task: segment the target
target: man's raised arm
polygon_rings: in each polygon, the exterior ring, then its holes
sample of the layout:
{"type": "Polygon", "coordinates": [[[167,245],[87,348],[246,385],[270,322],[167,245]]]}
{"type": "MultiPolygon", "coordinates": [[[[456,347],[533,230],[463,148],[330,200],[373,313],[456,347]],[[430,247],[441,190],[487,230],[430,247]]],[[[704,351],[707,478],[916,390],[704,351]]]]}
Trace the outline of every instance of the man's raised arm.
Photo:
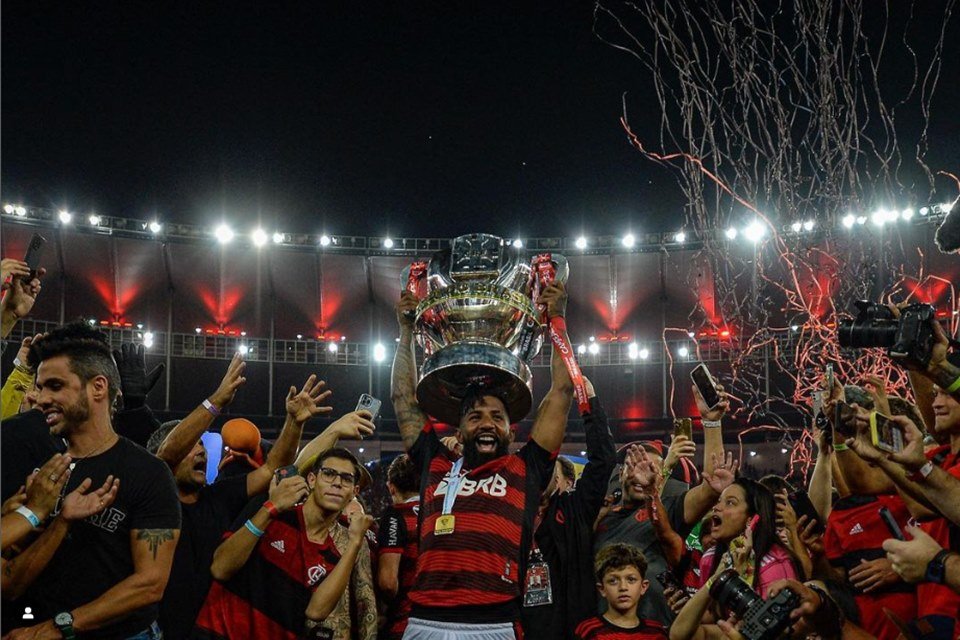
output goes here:
{"type": "MultiPolygon", "coordinates": [[[[572,399],[573,385],[567,370],[559,347],[554,343],[551,360],[551,371],[552,383],[550,389],[539,406],[530,438],[546,451],[553,452],[559,449],[562,443],[572,399]]],[[[546,286],[537,303],[546,305],[548,318],[564,317],[567,298],[564,286],[558,283],[546,286]]],[[[570,348],[570,342],[566,335],[566,327],[561,323],[563,337],[565,341],[566,348],[570,348]]]]}
{"type": "Polygon", "coordinates": [[[405,447],[408,451],[416,441],[427,419],[426,415],[417,404],[416,395],[416,385],[417,379],[414,334],[414,319],[411,314],[415,313],[418,302],[417,297],[408,291],[404,291],[396,308],[400,332],[400,337],[392,369],[391,386],[391,399],[394,407],[399,429],[405,447]]]}

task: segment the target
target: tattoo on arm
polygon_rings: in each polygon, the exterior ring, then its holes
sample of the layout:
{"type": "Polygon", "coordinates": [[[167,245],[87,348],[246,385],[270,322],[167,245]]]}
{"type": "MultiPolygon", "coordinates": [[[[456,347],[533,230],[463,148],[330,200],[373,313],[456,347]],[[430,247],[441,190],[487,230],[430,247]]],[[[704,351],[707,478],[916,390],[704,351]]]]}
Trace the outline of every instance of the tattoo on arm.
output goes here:
{"type": "Polygon", "coordinates": [[[354,569],[356,608],[358,619],[358,637],[363,640],[377,638],[377,615],[376,598],[372,581],[372,567],[369,549],[364,545],[359,555],[357,563],[354,569]]]}
{"type": "Polygon", "coordinates": [[[164,542],[174,540],[173,529],[143,529],[138,531],[137,535],[137,539],[147,541],[154,560],[156,560],[159,548],[164,542]]]}
{"type": "Polygon", "coordinates": [[[391,388],[391,395],[399,427],[406,449],[410,448],[416,440],[426,421],[426,414],[421,410],[416,401],[416,369],[414,353],[414,348],[412,344],[407,348],[401,343],[396,352],[392,373],[391,388]]]}

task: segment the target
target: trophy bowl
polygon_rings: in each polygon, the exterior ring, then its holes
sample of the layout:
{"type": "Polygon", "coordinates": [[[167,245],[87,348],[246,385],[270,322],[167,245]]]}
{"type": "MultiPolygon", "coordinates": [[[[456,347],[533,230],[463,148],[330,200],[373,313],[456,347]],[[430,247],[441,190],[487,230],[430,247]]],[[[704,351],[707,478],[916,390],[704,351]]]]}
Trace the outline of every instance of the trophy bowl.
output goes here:
{"type": "MultiPolygon", "coordinates": [[[[416,316],[418,338],[426,356],[421,368],[416,394],[420,407],[430,415],[449,424],[459,424],[461,403],[469,388],[475,385],[496,390],[506,400],[510,421],[517,422],[528,414],[532,406],[532,375],[528,363],[542,347],[544,329],[532,297],[531,265],[527,254],[496,237],[485,233],[456,237],[450,249],[438,252],[430,260],[425,276],[429,290],[418,305],[416,316]]],[[[563,256],[556,256],[558,280],[566,280],[567,266],[563,256]]]]}

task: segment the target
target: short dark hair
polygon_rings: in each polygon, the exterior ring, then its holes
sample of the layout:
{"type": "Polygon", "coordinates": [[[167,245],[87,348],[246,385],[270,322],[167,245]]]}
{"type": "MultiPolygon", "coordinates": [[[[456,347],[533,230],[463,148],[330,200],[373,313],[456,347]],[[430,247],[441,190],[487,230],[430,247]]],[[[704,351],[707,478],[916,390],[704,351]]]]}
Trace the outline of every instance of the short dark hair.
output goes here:
{"type": "Polygon", "coordinates": [[[112,355],[109,340],[106,334],[83,321],[75,321],[52,330],[31,344],[28,355],[28,363],[35,371],[43,361],[63,355],[68,358],[70,371],[79,377],[84,384],[101,374],[108,380],[108,397],[112,405],[120,391],[120,374],[112,355]]]}
{"type": "Polygon", "coordinates": [[[151,454],[156,455],[160,447],[171,432],[180,422],[180,420],[172,420],[163,423],[151,434],[147,442],[146,448],[151,454]]]}
{"type": "Polygon", "coordinates": [[[624,543],[614,543],[605,546],[598,551],[595,557],[594,565],[597,582],[602,583],[606,573],[631,566],[635,566],[641,575],[641,577],[645,577],[648,565],[646,558],[640,549],[632,545],[624,543]]]}
{"type": "Polygon", "coordinates": [[[926,432],[925,424],[917,406],[914,404],[899,396],[888,396],[888,402],[892,416],[902,415],[913,421],[921,432],[926,432]]]}
{"type": "Polygon", "coordinates": [[[404,453],[396,457],[389,466],[387,472],[387,480],[399,491],[403,493],[410,493],[418,491],[419,487],[419,474],[415,464],[408,454],[404,453]]]}
{"type": "Polygon", "coordinates": [[[848,404],[855,404],[867,410],[874,410],[874,402],[872,396],[861,386],[848,384],[844,386],[845,399],[848,404]]]}
{"type": "Polygon", "coordinates": [[[497,399],[502,403],[507,414],[508,423],[510,422],[509,407],[505,395],[502,390],[495,388],[481,386],[481,385],[472,384],[467,387],[466,392],[460,404],[460,420],[465,416],[481,402],[484,397],[493,397],[497,399]]]}
{"type": "Polygon", "coordinates": [[[348,461],[354,466],[354,474],[358,485],[362,477],[361,464],[357,458],[347,449],[340,447],[334,447],[320,454],[315,461],[311,470],[316,475],[322,467],[324,462],[331,457],[348,461]]]}
{"type": "Polygon", "coordinates": [[[572,461],[563,456],[558,456],[557,461],[560,465],[562,475],[572,483],[576,483],[576,469],[572,461]]]}
{"type": "Polygon", "coordinates": [[[759,483],[764,486],[776,496],[785,490],[789,493],[794,492],[794,487],[786,480],[782,477],[772,474],[768,474],[760,479],[759,483]]]}

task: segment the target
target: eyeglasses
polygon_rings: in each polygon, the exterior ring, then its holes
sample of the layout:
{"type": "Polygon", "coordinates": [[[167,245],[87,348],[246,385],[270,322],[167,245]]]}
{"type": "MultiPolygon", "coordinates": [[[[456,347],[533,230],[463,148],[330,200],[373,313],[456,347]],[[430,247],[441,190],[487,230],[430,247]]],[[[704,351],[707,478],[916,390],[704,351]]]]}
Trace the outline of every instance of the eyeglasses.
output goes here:
{"type": "Polygon", "coordinates": [[[337,470],[327,467],[323,467],[319,470],[319,474],[322,480],[331,484],[338,478],[340,479],[343,486],[346,487],[351,487],[355,485],[357,480],[355,474],[346,472],[338,472],[337,470]]]}

